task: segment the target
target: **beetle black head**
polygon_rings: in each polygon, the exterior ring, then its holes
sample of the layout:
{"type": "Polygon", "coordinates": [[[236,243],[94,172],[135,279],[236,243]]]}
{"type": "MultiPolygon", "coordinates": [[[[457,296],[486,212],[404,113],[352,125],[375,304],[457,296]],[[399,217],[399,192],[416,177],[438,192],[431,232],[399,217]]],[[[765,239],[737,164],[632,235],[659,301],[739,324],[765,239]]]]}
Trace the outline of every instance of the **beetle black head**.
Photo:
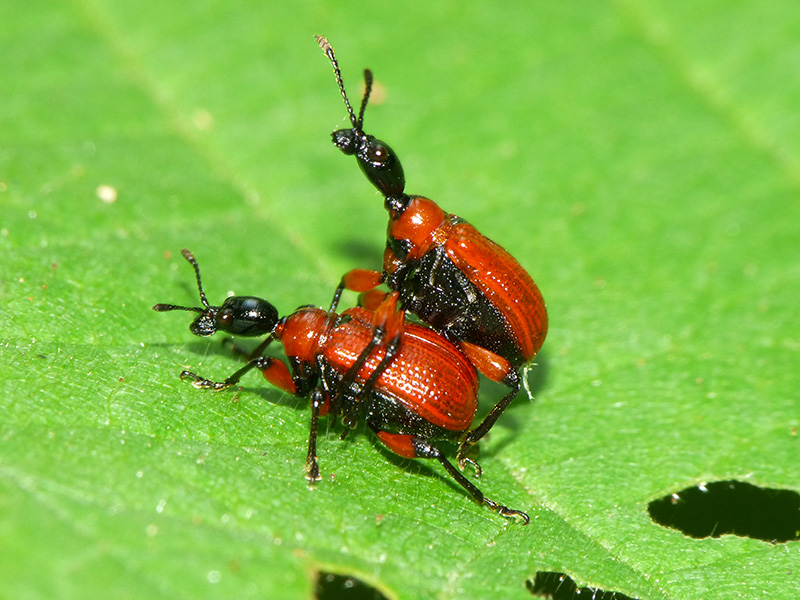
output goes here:
{"type": "Polygon", "coordinates": [[[316,39],[332,64],[337,82],[353,127],[349,129],[336,130],[332,134],[333,143],[346,155],[355,155],[360,167],[371,183],[387,198],[403,195],[405,182],[402,166],[397,156],[390,146],[363,131],[363,121],[365,109],[371,92],[373,81],[372,73],[368,69],[364,71],[365,90],[358,116],[354,112],[345,91],[339,66],[332,47],[326,38],[318,35],[316,39]]]}
{"type": "Polygon", "coordinates": [[[194,268],[202,307],[187,307],[169,304],[157,304],[151,308],[156,311],[161,312],[176,310],[190,311],[199,313],[190,326],[190,330],[195,336],[208,337],[219,331],[247,337],[263,336],[271,333],[279,319],[278,311],[272,304],[260,298],[249,296],[233,296],[226,298],[221,306],[210,306],[202,287],[198,263],[190,251],[182,248],[181,252],[184,257],[194,268]]]}

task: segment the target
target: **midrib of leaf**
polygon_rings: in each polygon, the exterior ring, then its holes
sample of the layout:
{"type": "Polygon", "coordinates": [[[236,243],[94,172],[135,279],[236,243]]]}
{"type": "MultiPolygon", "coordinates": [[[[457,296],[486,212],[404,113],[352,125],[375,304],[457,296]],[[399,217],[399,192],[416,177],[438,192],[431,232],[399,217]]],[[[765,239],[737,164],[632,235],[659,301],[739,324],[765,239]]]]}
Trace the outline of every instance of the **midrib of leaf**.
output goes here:
{"type": "MultiPolygon", "coordinates": [[[[143,60],[137,55],[125,34],[101,4],[92,0],[73,0],[83,19],[116,59],[133,84],[143,91],[181,139],[209,165],[210,170],[229,183],[232,189],[237,191],[244,207],[248,205],[247,199],[259,196],[261,190],[251,182],[245,173],[236,168],[235,164],[225,158],[225,154],[210,141],[206,142],[198,135],[191,121],[158,78],[146,68],[143,60]]],[[[274,241],[292,247],[302,256],[305,262],[315,265],[319,272],[332,281],[339,277],[326,255],[308,243],[309,239],[297,226],[298,222],[262,204],[259,208],[259,216],[264,218],[283,238],[274,241]]]]}

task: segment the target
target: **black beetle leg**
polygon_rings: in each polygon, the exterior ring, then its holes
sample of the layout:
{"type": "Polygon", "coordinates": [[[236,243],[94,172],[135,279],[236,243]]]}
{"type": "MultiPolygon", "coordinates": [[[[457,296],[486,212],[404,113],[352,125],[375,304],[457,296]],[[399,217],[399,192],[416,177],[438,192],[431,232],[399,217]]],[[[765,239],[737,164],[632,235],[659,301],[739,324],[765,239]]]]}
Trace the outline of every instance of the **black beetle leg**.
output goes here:
{"type": "Polygon", "coordinates": [[[192,385],[199,389],[211,389],[215,391],[220,391],[237,384],[242,376],[254,368],[264,371],[274,359],[271,357],[259,357],[252,360],[223,381],[215,381],[201,377],[201,376],[189,371],[182,371],[179,377],[183,380],[187,379],[192,380],[192,385]]]}
{"type": "Polygon", "coordinates": [[[308,451],[306,463],[306,478],[311,486],[321,479],[316,451],[316,446],[318,431],[318,425],[320,408],[325,403],[324,392],[318,388],[311,392],[310,398],[312,411],[308,444],[308,451]]]}
{"type": "Polygon", "coordinates": [[[508,376],[503,380],[504,384],[508,385],[511,389],[492,409],[478,426],[471,430],[467,434],[460,444],[457,453],[457,461],[459,468],[463,470],[466,464],[471,464],[476,470],[476,477],[479,477],[481,473],[480,467],[472,460],[466,457],[470,447],[482,438],[490,430],[507,407],[517,394],[520,388],[520,380],[518,372],[515,370],[509,372],[508,376]]]}

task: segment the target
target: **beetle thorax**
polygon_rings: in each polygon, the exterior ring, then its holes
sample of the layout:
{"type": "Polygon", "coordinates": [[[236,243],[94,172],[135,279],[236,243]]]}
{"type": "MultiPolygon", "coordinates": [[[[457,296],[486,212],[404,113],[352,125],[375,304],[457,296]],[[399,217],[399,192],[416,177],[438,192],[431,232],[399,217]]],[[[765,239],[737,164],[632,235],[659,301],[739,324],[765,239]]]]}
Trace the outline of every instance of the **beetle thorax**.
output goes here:
{"type": "Polygon", "coordinates": [[[329,313],[319,308],[309,306],[300,308],[284,320],[276,329],[274,335],[283,345],[286,356],[307,363],[313,363],[321,345],[324,341],[325,335],[330,328],[329,313]]]}
{"type": "Polygon", "coordinates": [[[405,210],[401,213],[393,213],[389,222],[388,232],[389,237],[407,242],[408,252],[407,258],[412,260],[418,259],[441,238],[446,236],[446,231],[442,230],[448,226],[447,215],[436,203],[429,199],[421,196],[412,196],[405,210]]]}

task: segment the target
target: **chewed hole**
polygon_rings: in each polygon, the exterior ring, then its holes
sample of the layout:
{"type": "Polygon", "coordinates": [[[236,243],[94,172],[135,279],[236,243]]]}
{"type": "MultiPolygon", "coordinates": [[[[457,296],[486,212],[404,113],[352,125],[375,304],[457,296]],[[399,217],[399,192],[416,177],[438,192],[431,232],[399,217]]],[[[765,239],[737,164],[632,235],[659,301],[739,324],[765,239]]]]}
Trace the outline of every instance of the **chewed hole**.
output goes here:
{"type": "Polygon", "coordinates": [[[387,600],[385,596],[375,588],[352,576],[319,571],[315,589],[315,598],[318,600],[334,600],[338,599],[351,600],[387,600]]]}
{"type": "Polygon", "coordinates": [[[651,502],[647,508],[651,518],[660,525],[676,529],[693,538],[717,537],[730,534],[775,543],[781,543],[800,540],[800,494],[792,490],[765,488],[734,480],[700,484],[669,495],[651,502]]]}
{"type": "Polygon", "coordinates": [[[536,573],[534,580],[526,580],[526,586],[532,595],[555,600],[637,600],[621,593],[588,587],[578,588],[574,581],[566,574],[557,572],[540,572],[536,573]]]}

